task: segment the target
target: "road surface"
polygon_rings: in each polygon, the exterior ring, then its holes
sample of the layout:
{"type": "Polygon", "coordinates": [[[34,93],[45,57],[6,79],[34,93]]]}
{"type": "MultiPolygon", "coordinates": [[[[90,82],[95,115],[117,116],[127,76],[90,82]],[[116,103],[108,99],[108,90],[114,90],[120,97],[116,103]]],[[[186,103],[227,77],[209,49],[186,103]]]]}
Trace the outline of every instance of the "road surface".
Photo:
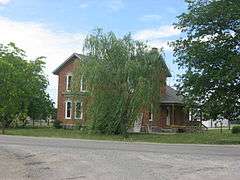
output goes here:
{"type": "Polygon", "coordinates": [[[39,179],[48,180],[95,179],[105,180],[112,179],[144,179],[148,180],[155,179],[159,180],[185,179],[189,180],[210,179],[222,179],[220,180],[240,179],[240,146],[196,145],[161,144],[141,143],[130,143],[122,142],[100,141],[81,140],[54,138],[23,137],[19,136],[4,136],[0,135],[0,179],[39,179]]]}

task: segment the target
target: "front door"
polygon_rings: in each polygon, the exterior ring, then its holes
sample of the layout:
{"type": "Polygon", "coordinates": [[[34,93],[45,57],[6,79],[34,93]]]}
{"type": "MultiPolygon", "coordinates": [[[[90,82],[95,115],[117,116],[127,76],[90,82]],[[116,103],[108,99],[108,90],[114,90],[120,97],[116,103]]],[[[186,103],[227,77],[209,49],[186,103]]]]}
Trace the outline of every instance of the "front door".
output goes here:
{"type": "Polygon", "coordinates": [[[170,126],[170,107],[167,107],[167,111],[166,124],[168,126],[170,126]]]}
{"type": "Polygon", "coordinates": [[[133,132],[140,132],[141,130],[143,115],[143,113],[139,114],[139,115],[137,119],[134,123],[133,132]]]}

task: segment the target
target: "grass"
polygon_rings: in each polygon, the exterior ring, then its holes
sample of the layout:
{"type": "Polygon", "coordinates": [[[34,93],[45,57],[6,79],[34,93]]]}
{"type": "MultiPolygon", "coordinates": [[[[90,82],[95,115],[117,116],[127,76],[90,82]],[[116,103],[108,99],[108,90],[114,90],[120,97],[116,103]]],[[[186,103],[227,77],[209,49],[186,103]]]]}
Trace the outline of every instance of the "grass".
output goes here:
{"type": "Polygon", "coordinates": [[[69,130],[49,128],[20,128],[18,129],[10,129],[6,130],[6,135],[20,135],[25,136],[46,137],[50,137],[69,138],[80,139],[103,140],[125,141],[130,142],[142,142],[165,143],[173,143],[196,144],[240,144],[240,134],[232,134],[228,129],[223,129],[223,133],[221,134],[219,129],[209,130],[207,132],[199,133],[190,133],[168,134],[156,134],[134,133],[130,133],[127,139],[120,135],[111,135],[95,134],[91,134],[77,130],[69,130]]]}

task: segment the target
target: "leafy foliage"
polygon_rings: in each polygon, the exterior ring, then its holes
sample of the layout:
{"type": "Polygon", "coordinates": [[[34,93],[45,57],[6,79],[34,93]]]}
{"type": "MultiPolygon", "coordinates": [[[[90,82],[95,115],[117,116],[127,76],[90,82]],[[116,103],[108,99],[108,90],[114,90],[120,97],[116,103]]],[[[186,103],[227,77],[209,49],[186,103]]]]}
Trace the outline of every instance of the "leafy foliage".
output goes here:
{"type": "Polygon", "coordinates": [[[59,120],[55,119],[53,122],[53,127],[57,129],[63,128],[62,127],[61,122],[59,120]]]}
{"type": "Polygon", "coordinates": [[[196,0],[192,1],[186,1],[188,4],[188,8],[186,12],[178,16],[178,22],[174,25],[187,35],[172,44],[174,48],[174,54],[177,58],[176,61],[180,67],[184,69],[185,73],[180,77],[179,89],[182,95],[184,95],[186,101],[189,107],[192,108],[192,112],[199,116],[201,113],[205,118],[214,120],[219,117],[223,117],[230,120],[238,119],[240,116],[240,46],[239,42],[240,38],[240,1],[236,0],[223,0],[217,1],[213,0],[209,1],[201,0],[196,0]]]}
{"type": "MultiPolygon", "coordinates": [[[[137,116],[142,108],[150,109],[152,107],[159,107],[160,99],[160,84],[165,82],[164,78],[166,73],[163,64],[164,60],[157,50],[148,52],[147,46],[143,43],[132,39],[130,35],[127,35],[122,38],[117,38],[113,32],[105,33],[99,29],[87,37],[84,50],[86,55],[79,64],[74,76],[75,89],[79,89],[78,85],[82,77],[85,77],[88,86],[87,88],[90,99],[87,107],[89,122],[91,122],[91,126],[94,131],[109,134],[126,134],[128,128],[131,127],[137,116]]],[[[159,108],[152,109],[158,111],[159,108]]],[[[83,98],[81,95],[79,98],[83,98]]]]}
{"type": "Polygon", "coordinates": [[[17,118],[20,119],[25,120],[28,115],[34,118],[39,115],[48,115],[52,108],[52,103],[49,98],[48,94],[45,92],[48,82],[43,73],[43,69],[44,63],[40,57],[34,61],[29,61],[25,60],[25,55],[24,51],[18,48],[12,43],[5,46],[0,43],[0,123],[4,132],[4,128],[17,118]]]}
{"type": "Polygon", "coordinates": [[[36,61],[30,62],[30,68],[29,70],[31,74],[31,92],[35,92],[35,93],[30,95],[29,103],[28,108],[28,115],[32,118],[34,123],[35,118],[36,119],[45,119],[51,115],[52,115],[54,110],[52,101],[51,100],[49,94],[46,93],[46,89],[48,85],[48,81],[45,76],[43,72],[44,65],[45,65],[44,61],[44,57],[40,57],[35,60],[36,61]]]}
{"type": "Polygon", "coordinates": [[[233,134],[240,133],[240,126],[236,126],[232,127],[232,132],[233,134]]]}

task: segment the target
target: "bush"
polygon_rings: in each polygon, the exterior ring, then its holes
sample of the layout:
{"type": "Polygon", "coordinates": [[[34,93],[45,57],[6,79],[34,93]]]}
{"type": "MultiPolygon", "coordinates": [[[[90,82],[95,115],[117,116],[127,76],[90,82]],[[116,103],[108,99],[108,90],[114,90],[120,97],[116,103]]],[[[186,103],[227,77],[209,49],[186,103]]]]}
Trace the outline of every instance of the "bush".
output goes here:
{"type": "Polygon", "coordinates": [[[240,126],[235,126],[232,128],[232,132],[233,134],[240,133],[240,126]]]}
{"type": "Polygon", "coordinates": [[[81,130],[82,126],[83,125],[79,122],[81,121],[77,121],[75,124],[74,129],[79,130],[81,130]]]}
{"type": "Polygon", "coordinates": [[[54,126],[57,130],[58,129],[62,128],[61,122],[58,120],[54,120],[53,124],[53,128],[54,126]]]}

